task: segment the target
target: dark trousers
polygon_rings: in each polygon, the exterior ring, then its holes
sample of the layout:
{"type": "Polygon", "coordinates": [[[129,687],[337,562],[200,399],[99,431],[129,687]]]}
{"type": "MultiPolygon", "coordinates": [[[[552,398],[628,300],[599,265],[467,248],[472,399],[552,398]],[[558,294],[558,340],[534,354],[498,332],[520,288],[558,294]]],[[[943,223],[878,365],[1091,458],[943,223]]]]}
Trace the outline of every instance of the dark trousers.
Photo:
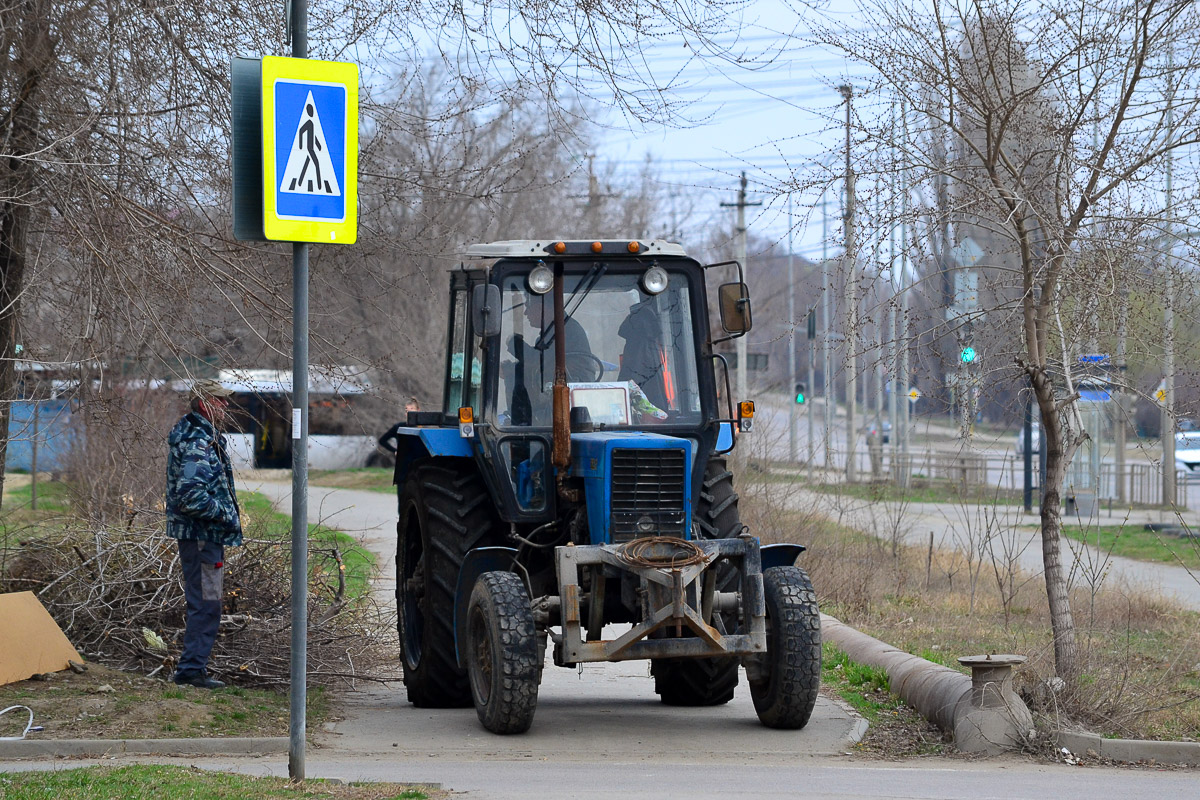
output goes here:
{"type": "Polygon", "coordinates": [[[186,603],[186,625],[183,650],[179,660],[177,674],[206,671],[206,666],[216,639],[222,608],[224,547],[215,543],[193,540],[177,540],[183,574],[186,603]]]}

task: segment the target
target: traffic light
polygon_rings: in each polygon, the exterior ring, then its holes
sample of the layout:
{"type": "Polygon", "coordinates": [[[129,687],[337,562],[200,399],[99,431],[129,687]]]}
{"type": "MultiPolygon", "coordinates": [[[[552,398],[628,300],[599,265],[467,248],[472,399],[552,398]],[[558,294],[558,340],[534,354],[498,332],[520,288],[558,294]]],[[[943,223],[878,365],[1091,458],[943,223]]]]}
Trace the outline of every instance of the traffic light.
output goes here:
{"type": "Polygon", "coordinates": [[[967,364],[973,364],[978,358],[978,353],[972,346],[966,346],[961,350],[960,357],[962,363],[967,364]]]}
{"type": "Polygon", "coordinates": [[[803,382],[796,382],[794,389],[794,393],[795,403],[800,404],[806,404],[806,384],[803,382]]]}

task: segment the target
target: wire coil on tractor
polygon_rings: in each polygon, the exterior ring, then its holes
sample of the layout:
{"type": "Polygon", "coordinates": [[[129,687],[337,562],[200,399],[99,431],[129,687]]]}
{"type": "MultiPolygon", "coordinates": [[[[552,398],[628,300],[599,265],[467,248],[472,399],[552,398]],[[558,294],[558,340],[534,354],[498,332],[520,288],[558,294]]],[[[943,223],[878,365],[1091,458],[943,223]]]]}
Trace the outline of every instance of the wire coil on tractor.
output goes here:
{"type": "Polygon", "coordinates": [[[653,536],[634,540],[623,545],[618,549],[617,554],[620,559],[631,566],[647,568],[682,568],[705,562],[707,557],[704,551],[694,542],[676,537],[664,536],[653,536]]]}

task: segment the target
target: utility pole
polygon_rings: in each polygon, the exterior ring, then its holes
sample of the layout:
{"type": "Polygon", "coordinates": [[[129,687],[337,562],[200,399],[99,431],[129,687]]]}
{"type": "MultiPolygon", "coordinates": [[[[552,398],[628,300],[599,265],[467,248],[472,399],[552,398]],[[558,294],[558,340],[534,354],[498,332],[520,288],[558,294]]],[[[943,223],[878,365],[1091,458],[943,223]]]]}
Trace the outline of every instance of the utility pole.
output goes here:
{"type": "MultiPolygon", "coordinates": [[[[809,308],[806,320],[807,356],[808,355],[807,389],[810,395],[814,392],[815,382],[815,306],[809,308]]],[[[810,483],[812,482],[815,457],[815,449],[813,407],[811,401],[807,403],[806,415],[807,419],[808,453],[808,475],[810,483]]]]}
{"type": "Polygon", "coordinates": [[[1126,459],[1126,446],[1127,424],[1125,384],[1127,365],[1127,346],[1129,303],[1129,294],[1127,289],[1121,289],[1119,293],[1120,301],[1117,331],[1115,366],[1117,373],[1115,384],[1116,388],[1113,405],[1113,425],[1116,473],[1116,499],[1123,508],[1127,502],[1126,459]]]}
{"type": "MultiPolygon", "coordinates": [[[[891,426],[890,442],[891,446],[890,470],[892,482],[898,483],[899,451],[899,404],[901,400],[901,389],[899,381],[899,342],[896,331],[897,317],[896,307],[898,298],[896,235],[896,180],[895,165],[894,163],[888,179],[889,260],[889,285],[892,295],[889,305],[887,334],[888,340],[888,350],[887,365],[889,381],[888,416],[891,426]]],[[[894,100],[891,107],[892,117],[890,135],[893,156],[895,153],[896,128],[895,119],[896,107],[894,100]]]]}
{"type": "MultiPolygon", "coordinates": [[[[788,313],[789,325],[788,348],[788,390],[794,392],[796,384],[796,356],[795,329],[796,325],[795,302],[795,280],[793,250],[793,237],[792,230],[793,222],[791,193],[788,197],[788,235],[787,239],[788,255],[788,313]]],[[[794,395],[788,407],[790,461],[794,462],[798,461],[798,452],[796,422],[796,403],[794,395]]]]}
{"type": "MultiPolygon", "coordinates": [[[[907,395],[910,383],[909,368],[908,326],[909,322],[908,263],[907,265],[909,199],[908,172],[906,167],[901,169],[901,243],[900,274],[901,312],[899,340],[900,344],[900,356],[898,368],[898,380],[900,391],[904,393],[906,399],[900,405],[900,420],[897,433],[900,437],[900,487],[908,488],[911,472],[911,464],[909,452],[910,417],[912,402],[907,395]]],[[[901,100],[901,116],[903,149],[905,162],[908,158],[909,138],[906,102],[901,100]]]]}
{"type": "MultiPolygon", "coordinates": [[[[1174,507],[1177,501],[1176,473],[1175,464],[1174,411],[1175,391],[1174,382],[1175,360],[1174,335],[1174,299],[1173,260],[1171,252],[1174,245],[1171,220],[1168,215],[1167,226],[1167,251],[1165,256],[1164,339],[1164,395],[1160,426],[1160,436],[1162,444],[1162,482],[1163,492],[1162,501],[1165,506],[1174,507]]],[[[1168,165],[1168,205],[1171,201],[1171,169],[1168,165]]]]}
{"type": "MultiPolygon", "coordinates": [[[[291,618],[289,758],[289,777],[295,781],[305,780],[305,758],[307,683],[307,628],[308,536],[307,517],[308,495],[308,433],[309,411],[308,389],[309,325],[309,243],[293,243],[293,364],[292,453],[291,618]]],[[[289,25],[293,58],[308,58],[307,0],[291,0],[289,25]]]]}
{"type": "MultiPolygon", "coordinates": [[[[747,204],[746,199],[747,180],[745,170],[741,174],[737,204],[720,203],[722,207],[737,207],[737,259],[742,268],[744,281],[748,284],[747,243],[747,231],[745,221],[745,207],[750,206],[762,206],[761,202],[747,204]]],[[[742,336],[736,339],[737,372],[736,377],[738,401],[748,399],[746,338],[742,336]]]]}
{"type": "Polygon", "coordinates": [[[828,258],[827,208],[828,202],[823,198],[821,202],[822,226],[822,305],[823,335],[822,340],[823,362],[823,423],[824,465],[827,471],[832,465],[832,437],[834,414],[836,406],[836,387],[831,392],[832,360],[831,351],[833,328],[831,309],[831,291],[828,258]]]}
{"type": "MultiPolygon", "coordinates": [[[[1162,471],[1163,505],[1174,508],[1177,500],[1175,457],[1174,419],[1175,387],[1174,306],[1173,249],[1175,244],[1173,227],[1173,151],[1167,154],[1166,175],[1166,211],[1165,230],[1166,248],[1164,262],[1165,274],[1164,321],[1164,395],[1160,429],[1160,436],[1162,444],[1162,471]]],[[[1166,115],[1167,141],[1174,140],[1173,104],[1174,100],[1173,47],[1168,47],[1168,93],[1166,115]]]]}
{"type": "Polygon", "coordinates": [[[847,424],[846,481],[853,484],[856,480],[855,450],[857,434],[856,413],[857,377],[856,349],[857,305],[857,282],[855,230],[855,181],[851,163],[851,132],[853,91],[851,85],[841,85],[839,91],[845,100],[846,109],[845,126],[845,202],[844,223],[845,292],[844,332],[846,363],[847,424]]]}

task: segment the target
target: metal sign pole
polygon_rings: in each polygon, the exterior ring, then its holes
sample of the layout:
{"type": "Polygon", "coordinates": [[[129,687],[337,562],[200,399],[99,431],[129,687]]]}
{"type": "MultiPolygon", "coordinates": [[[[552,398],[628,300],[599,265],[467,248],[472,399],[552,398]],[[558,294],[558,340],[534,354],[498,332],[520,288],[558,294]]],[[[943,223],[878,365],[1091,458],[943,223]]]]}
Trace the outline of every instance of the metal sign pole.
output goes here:
{"type": "MultiPolygon", "coordinates": [[[[308,567],[307,548],[308,452],[308,304],[309,244],[293,242],[293,343],[292,494],[291,583],[292,587],[291,606],[292,629],[290,674],[289,777],[298,782],[305,779],[306,698],[307,656],[307,589],[308,567]]],[[[290,26],[293,58],[307,58],[307,0],[290,0],[290,26]]]]}

